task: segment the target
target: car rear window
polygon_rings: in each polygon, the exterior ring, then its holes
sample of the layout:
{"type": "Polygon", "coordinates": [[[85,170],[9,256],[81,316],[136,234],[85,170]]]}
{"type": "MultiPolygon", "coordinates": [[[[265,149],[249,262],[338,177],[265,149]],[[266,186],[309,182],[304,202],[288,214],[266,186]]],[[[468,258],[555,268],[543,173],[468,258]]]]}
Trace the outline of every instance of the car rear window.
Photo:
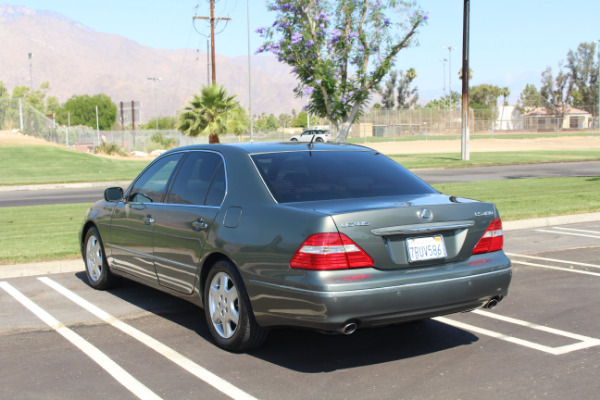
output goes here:
{"type": "Polygon", "coordinates": [[[308,151],[259,154],[251,156],[254,162],[275,199],[281,203],[340,199],[437,193],[434,189],[396,162],[377,152],[359,151],[312,151],[308,151]]]}

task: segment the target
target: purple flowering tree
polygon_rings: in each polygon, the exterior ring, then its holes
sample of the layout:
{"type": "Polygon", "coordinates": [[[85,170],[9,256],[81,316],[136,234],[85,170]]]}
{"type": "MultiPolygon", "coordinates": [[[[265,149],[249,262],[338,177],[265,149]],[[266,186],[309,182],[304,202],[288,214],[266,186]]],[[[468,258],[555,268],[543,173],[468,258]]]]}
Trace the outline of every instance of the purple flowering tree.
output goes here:
{"type": "Polygon", "coordinates": [[[276,13],[276,22],[270,27],[259,28],[258,32],[266,41],[256,53],[269,52],[275,54],[279,60],[291,66],[299,82],[296,93],[310,98],[308,109],[312,114],[329,119],[336,130],[337,142],[345,142],[353,122],[359,117],[371,94],[377,90],[377,86],[393,67],[396,55],[404,48],[412,46],[418,28],[428,17],[411,1],[389,0],[269,0],[268,9],[276,13]]]}

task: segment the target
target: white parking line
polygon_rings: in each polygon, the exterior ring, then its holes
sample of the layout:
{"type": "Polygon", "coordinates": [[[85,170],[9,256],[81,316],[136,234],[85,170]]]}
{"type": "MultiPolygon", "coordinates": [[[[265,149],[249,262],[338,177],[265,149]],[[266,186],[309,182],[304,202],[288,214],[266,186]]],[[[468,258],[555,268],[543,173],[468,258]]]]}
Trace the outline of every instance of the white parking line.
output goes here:
{"type": "Polygon", "coordinates": [[[46,311],[40,307],[7,282],[0,282],[0,287],[50,327],[78,348],[91,359],[95,362],[123,386],[140,399],[162,399],[140,382],[97,348],[59,321],[46,311]]]}
{"type": "Polygon", "coordinates": [[[593,272],[567,268],[558,267],[540,264],[526,262],[524,261],[512,260],[510,261],[514,264],[518,264],[542,268],[562,271],[566,272],[575,273],[594,276],[600,277],[600,273],[593,272]]]}
{"type": "Polygon", "coordinates": [[[559,231],[559,232],[551,230],[541,229],[537,229],[535,230],[536,232],[551,233],[565,235],[576,236],[593,238],[597,238],[600,239],[600,236],[584,234],[582,233],[575,233],[565,232],[559,231]]]}
{"type": "Polygon", "coordinates": [[[583,267],[599,268],[600,270],[600,265],[599,265],[584,263],[555,259],[551,258],[547,258],[535,256],[521,254],[511,253],[505,253],[506,255],[511,256],[531,259],[543,261],[547,261],[560,263],[572,265],[585,266],[583,267]]]}
{"type": "Polygon", "coordinates": [[[579,229],[560,227],[553,227],[553,229],[569,231],[585,233],[598,234],[600,234],[600,231],[596,230],[589,230],[579,229]]]}
{"type": "Polygon", "coordinates": [[[105,322],[127,334],[179,366],[198,378],[202,380],[233,399],[248,400],[256,399],[255,398],[223,379],[207,370],[181,354],[141,331],[121,321],[54,281],[47,277],[40,277],[38,279],[89,312],[105,322]]]}
{"type": "Polygon", "coordinates": [[[462,329],[482,334],[512,343],[540,351],[555,355],[560,355],[600,345],[600,339],[593,338],[544,326],[539,325],[509,317],[502,316],[495,314],[479,310],[474,310],[473,313],[490,318],[517,325],[577,340],[578,342],[571,344],[558,347],[552,347],[522,339],[457,321],[446,317],[437,317],[433,319],[456,327],[462,329]]]}

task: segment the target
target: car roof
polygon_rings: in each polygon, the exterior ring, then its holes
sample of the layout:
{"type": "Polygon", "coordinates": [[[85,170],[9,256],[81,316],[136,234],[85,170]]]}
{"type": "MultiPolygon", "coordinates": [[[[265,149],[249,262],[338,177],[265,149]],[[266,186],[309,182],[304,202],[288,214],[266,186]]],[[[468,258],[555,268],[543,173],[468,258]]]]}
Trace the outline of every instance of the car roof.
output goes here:
{"type": "Polygon", "coordinates": [[[250,155],[255,154],[284,152],[297,151],[374,151],[374,150],[364,146],[342,143],[319,143],[315,142],[311,144],[311,148],[309,148],[309,143],[303,142],[254,142],[250,143],[214,144],[195,145],[180,147],[171,150],[164,154],[180,151],[203,150],[216,151],[225,154],[245,153],[250,155]]]}

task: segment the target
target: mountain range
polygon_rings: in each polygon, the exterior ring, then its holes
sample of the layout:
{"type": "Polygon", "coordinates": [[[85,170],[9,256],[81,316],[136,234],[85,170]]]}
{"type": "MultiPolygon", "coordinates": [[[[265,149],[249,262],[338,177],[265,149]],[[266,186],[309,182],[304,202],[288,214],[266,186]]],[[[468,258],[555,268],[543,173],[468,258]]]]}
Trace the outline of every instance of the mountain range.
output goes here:
{"type": "MultiPolygon", "coordinates": [[[[17,85],[30,86],[31,81],[35,91],[42,82],[49,81],[51,89],[47,96],[56,96],[61,104],[74,95],[107,94],[117,105],[121,102],[140,101],[142,105],[142,122],[156,116],[175,115],[207,81],[207,61],[206,52],[198,49],[157,49],[144,46],[122,36],[95,31],[62,15],[53,12],[33,10],[26,7],[0,4],[0,79],[10,91],[17,85]],[[150,77],[163,79],[155,81],[149,80],[150,77]]],[[[272,56],[252,56],[252,114],[268,113],[276,115],[302,109],[304,102],[293,94],[296,82],[288,67],[280,63],[272,56]]],[[[248,57],[232,58],[216,55],[217,81],[225,87],[229,94],[235,94],[243,107],[248,108],[248,57]]]]}

